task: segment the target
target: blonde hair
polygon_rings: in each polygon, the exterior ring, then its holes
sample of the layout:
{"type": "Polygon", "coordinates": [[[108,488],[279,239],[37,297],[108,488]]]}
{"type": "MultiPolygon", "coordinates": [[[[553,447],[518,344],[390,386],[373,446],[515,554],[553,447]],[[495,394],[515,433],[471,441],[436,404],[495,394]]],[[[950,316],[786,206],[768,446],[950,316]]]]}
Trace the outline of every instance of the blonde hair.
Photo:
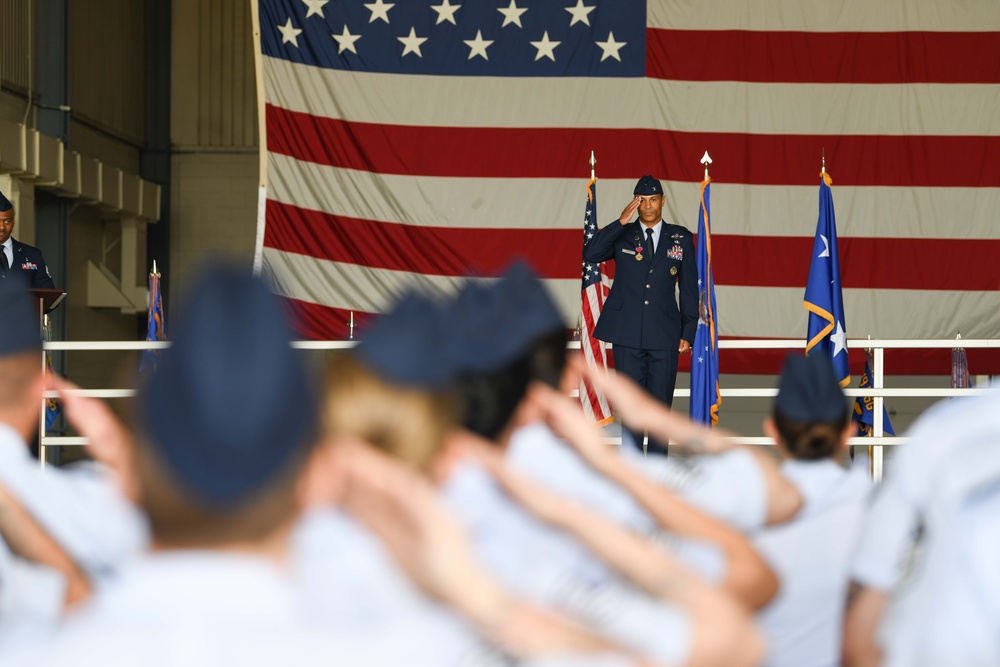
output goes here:
{"type": "Polygon", "coordinates": [[[421,469],[427,469],[440,449],[446,433],[456,424],[458,411],[456,398],[448,391],[434,392],[420,388],[410,388],[391,383],[372,372],[350,354],[340,354],[332,358],[328,366],[326,393],[322,418],[325,435],[332,437],[357,437],[396,458],[421,469]]]}

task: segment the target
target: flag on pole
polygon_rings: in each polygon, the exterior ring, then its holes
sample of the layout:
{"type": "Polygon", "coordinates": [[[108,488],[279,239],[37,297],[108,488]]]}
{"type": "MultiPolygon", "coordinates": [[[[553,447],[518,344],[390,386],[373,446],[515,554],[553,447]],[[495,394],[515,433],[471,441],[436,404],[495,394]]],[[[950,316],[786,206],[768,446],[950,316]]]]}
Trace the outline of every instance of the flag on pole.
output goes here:
{"type": "MultiPolygon", "coordinates": [[[[607,369],[608,365],[608,356],[604,341],[594,338],[592,333],[600,315],[609,289],[605,276],[604,263],[591,263],[582,261],[582,297],[580,327],[581,352],[587,365],[607,369]]],[[[581,380],[579,394],[585,416],[602,426],[613,421],[612,412],[605,396],[584,380],[581,380]]],[[[584,248],[597,232],[596,178],[592,170],[591,178],[587,187],[587,198],[584,221],[584,248]]]]}
{"type": "MultiPolygon", "coordinates": [[[[874,397],[858,397],[855,402],[854,409],[854,419],[858,422],[860,431],[862,436],[873,437],[874,415],[874,397]]],[[[870,350],[867,355],[864,371],[859,384],[859,388],[866,388],[872,386],[871,378],[872,374],[871,366],[872,356],[870,350]]],[[[895,436],[888,414],[883,403],[883,435],[895,436]]]]}
{"type": "Polygon", "coordinates": [[[718,335],[716,313],[716,301],[712,265],[711,228],[710,221],[710,182],[706,170],[706,177],[701,186],[701,201],[699,210],[697,259],[699,294],[699,318],[692,352],[690,413],[692,420],[710,426],[717,425],[722,401],[719,388],[718,335]]]}
{"type": "MultiPolygon", "coordinates": [[[[61,413],[61,404],[59,400],[55,398],[48,398],[45,403],[45,425],[44,430],[46,434],[50,431],[61,413]]],[[[43,322],[43,341],[48,343],[51,339],[51,327],[49,319],[45,314],[43,322]]],[[[46,350],[44,354],[45,373],[51,372],[52,368],[51,352],[46,350]]]]}
{"type": "MultiPolygon", "coordinates": [[[[968,368],[967,354],[964,348],[952,348],[952,361],[951,388],[969,388],[972,386],[968,368]]],[[[959,334],[958,339],[962,338],[959,334]]]]}
{"type": "Polygon", "coordinates": [[[815,353],[824,354],[830,357],[842,387],[846,387],[850,382],[846,325],[844,311],[835,217],[831,186],[833,181],[824,169],[821,175],[819,194],[819,215],[803,305],[809,312],[806,354],[815,353]]]}
{"type": "MultiPolygon", "coordinates": [[[[149,275],[149,302],[146,342],[166,340],[165,324],[160,285],[160,274],[156,271],[155,260],[153,268],[149,275]]],[[[143,352],[139,370],[141,374],[148,370],[155,371],[158,352],[158,350],[147,350],[143,352]]]]}

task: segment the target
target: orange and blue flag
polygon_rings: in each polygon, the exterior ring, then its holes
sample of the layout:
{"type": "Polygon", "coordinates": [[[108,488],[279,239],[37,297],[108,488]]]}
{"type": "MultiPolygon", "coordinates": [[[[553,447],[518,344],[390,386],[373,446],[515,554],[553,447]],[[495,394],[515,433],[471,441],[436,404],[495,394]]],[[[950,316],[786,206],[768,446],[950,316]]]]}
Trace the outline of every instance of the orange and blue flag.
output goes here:
{"type": "MultiPolygon", "coordinates": [[[[855,402],[854,409],[854,420],[858,422],[861,435],[868,437],[873,436],[874,418],[874,397],[858,397],[855,402]]],[[[872,376],[870,354],[867,359],[862,377],[859,384],[859,388],[872,387],[871,379],[872,376]]],[[[895,436],[887,411],[883,404],[883,435],[895,436]]]]}
{"type": "MultiPolygon", "coordinates": [[[[45,425],[44,430],[47,435],[52,429],[62,411],[62,407],[60,401],[55,398],[48,398],[45,402],[45,425]]],[[[51,339],[51,326],[47,315],[45,316],[43,327],[43,340],[48,343],[51,339]]],[[[44,353],[44,361],[46,373],[51,372],[52,368],[51,352],[47,350],[44,353]]]]}
{"type": "Polygon", "coordinates": [[[722,401],[719,386],[719,368],[717,314],[712,265],[710,210],[710,178],[706,177],[701,186],[701,201],[699,210],[697,260],[699,299],[699,319],[692,350],[690,415],[692,420],[710,426],[717,425],[722,401]]]}
{"type": "Polygon", "coordinates": [[[846,387],[850,382],[850,372],[848,360],[847,331],[844,310],[835,217],[830,176],[824,171],[821,175],[819,194],[819,215],[803,306],[809,311],[806,354],[817,353],[827,355],[831,360],[841,386],[846,387]]]}
{"type": "MultiPolygon", "coordinates": [[[[166,340],[165,323],[160,284],[160,274],[154,270],[149,275],[149,304],[146,342],[166,340]]],[[[140,373],[147,371],[155,371],[158,351],[154,350],[145,350],[142,355],[139,369],[140,373]]]]}

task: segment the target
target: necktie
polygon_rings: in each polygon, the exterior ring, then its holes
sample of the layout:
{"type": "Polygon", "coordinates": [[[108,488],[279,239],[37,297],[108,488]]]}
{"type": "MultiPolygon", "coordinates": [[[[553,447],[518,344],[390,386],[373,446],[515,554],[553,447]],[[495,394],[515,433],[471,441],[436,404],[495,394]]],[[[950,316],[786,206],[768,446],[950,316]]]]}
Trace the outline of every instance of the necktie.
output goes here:
{"type": "Polygon", "coordinates": [[[649,251],[649,255],[651,259],[654,255],[655,251],[653,236],[653,231],[651,228],[647,228],[646,232],[647,236],[649,251]]]}
{"type": "Polygon", "coordinates": [[[5,275],[8,269],[9,269],[9,265],[7,257],[6,252],[3,246],[0,246],[0,275],[5,275]]]}

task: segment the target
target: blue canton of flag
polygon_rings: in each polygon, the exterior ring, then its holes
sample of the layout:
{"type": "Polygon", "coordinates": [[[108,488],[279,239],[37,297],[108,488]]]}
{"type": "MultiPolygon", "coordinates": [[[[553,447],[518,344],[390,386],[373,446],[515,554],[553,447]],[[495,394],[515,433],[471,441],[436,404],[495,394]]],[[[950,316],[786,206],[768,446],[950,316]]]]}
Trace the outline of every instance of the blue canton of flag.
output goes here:
{"type": "MultiPolygon", "coordinates": [[[[861,434],[868,437],[873,436],[874,416],[874,397],[857,397],[854,407],[854,418],[859,424],[861,434]]],[[[871,357],[869,353],[861,380],[859,384],[859,388],[871,387],[871,357]]],[[[883,404],[883,435],[895,436],[888,414],[883,404]]]]}
{"type": "Polygon", "coordinates": [[[357,2],[325,2],[321,0],[260,0],[261,49],[265,55],[319,67],[370,72],[466,76],[644,76],[645,58],[633,56],[646,53],[646,0],[619,0],[613,2],[567,5],[563,2],[531,3],[513,0],[499,6],[497,2],[459,2],[424,0],[357,2]]]}
{"type": "Polygon", "coordinates": [[[803,305],[809,311],[806,355],[814,351],[829,356],[842,386],[847,386],[850,381],[845,317],[844,312],[834,208],[831,188],[832,180],[824,171],[821,178],[819,194],[819,214],[813,251],[803,305]]]}
{"type": "MultiPolygon", "coordinates": [[[[146,340],[150,342],[166,340],[165,323],[160,286],[160,274],[156,272],[154,267],[154,271],[149,274],[149,304],[146,340]]],[[[140,373],[148,370],[155,371],[158,350],[145,350],[142,355],[139,369],[140,373]]]]}
{"type": "MultiPolygon", "coordinates": [[[[580,332],[581,352],[587,365],[607,369],[608,365],[607,351],[604,342],[593,337],[592,333],[602,311],[604,301],[610,288],[606,282],[603,263],[591,263],[584,261],[582,268],[582,279],[580,332]]],[[[605,396],[584,380],[580,382],[580,400],[585,415],[593,421],[603,425],[613,421],[612,412],[605,396]]],[[[597,232],[596,178],[592,177],[588,185],[584,224],[584,248],[597,232]]]]}
{"type": "Polygon", "coordinates": [[[701,187],[701,202],[699,210],[697,260],[699,295],[699,319],[692,351],[690,417],[694,421],[713,427],[718,423],[719,411],[722,401],[719,388],[718,332],[716,314],[716,302],[712,264],[710,212],[710,179],[706,178],[701,187]]]}

